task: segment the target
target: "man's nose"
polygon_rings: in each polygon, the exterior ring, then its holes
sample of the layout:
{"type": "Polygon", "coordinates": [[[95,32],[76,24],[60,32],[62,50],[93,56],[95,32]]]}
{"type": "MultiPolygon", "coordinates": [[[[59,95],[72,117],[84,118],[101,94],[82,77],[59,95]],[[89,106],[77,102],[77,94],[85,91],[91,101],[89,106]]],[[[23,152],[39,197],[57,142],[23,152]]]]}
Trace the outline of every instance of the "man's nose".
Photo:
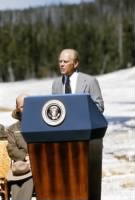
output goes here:
{"type": "Polygon", "coordinates": [[[64,66],[64,62],[61,62],[60,65],[60,67],[64,66]]]}

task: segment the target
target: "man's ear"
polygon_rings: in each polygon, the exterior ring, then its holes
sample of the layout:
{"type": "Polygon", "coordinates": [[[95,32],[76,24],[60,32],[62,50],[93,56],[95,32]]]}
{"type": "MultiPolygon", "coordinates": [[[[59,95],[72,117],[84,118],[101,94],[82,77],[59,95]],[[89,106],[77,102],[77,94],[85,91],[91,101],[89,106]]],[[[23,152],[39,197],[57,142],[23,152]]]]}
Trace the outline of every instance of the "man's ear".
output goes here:
{"type": "Polygon", "coordinates": [[[77,60],[74,66],[74,67],[76,70],[79,64],[79,62],[77,60]]]}

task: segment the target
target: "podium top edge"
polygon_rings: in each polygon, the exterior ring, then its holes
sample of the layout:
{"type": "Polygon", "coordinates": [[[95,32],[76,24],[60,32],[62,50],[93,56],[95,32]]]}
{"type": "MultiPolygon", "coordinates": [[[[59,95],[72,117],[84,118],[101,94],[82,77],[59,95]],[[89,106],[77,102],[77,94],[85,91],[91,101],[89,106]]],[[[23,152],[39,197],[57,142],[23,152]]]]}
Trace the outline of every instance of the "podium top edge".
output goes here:
{"type": "Polygon", "coordinates": [[[78,93],[76,94],[55,94],[41,95],[32,95],[24,97],[26,98],[32,98],[37,97],[35,98],[39,97],[37,98],[50,97],[59,97],[72,96],[79,96],[77,97],[84,96],[90,96],[89,93],[78,93]]]}

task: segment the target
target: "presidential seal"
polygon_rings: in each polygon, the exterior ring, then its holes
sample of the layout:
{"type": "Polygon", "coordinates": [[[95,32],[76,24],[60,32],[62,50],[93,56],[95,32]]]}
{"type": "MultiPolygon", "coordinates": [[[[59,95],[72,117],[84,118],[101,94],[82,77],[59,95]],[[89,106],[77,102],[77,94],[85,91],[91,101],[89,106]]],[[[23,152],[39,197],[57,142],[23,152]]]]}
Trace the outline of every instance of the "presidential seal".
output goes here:
{"type": "Polygon", "coordinates": [[[52,126],[56,126],[60,124],[64,121],[66,113],[66,110],[64,105],[61,101],[57,100],[51,100],[46,103],[44,105],[42,109],[42,115],[43,119],[47,124],[52,126]]]}

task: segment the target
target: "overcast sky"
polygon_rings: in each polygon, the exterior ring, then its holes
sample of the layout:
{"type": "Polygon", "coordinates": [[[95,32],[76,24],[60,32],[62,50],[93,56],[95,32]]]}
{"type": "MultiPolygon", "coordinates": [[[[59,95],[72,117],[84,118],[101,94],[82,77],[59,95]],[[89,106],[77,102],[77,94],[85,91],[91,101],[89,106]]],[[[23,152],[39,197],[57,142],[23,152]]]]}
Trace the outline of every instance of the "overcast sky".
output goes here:
{"type": "Polygon", "coordinates": [[[48,5],[54,3],[54,4],[61,3],[80,3],[82,1],[89,2],[94,0],[0,0],[0,10],[13,9],[20,9],[27,8],[31,6],[33,7],[41,5],[48,5]]]}

